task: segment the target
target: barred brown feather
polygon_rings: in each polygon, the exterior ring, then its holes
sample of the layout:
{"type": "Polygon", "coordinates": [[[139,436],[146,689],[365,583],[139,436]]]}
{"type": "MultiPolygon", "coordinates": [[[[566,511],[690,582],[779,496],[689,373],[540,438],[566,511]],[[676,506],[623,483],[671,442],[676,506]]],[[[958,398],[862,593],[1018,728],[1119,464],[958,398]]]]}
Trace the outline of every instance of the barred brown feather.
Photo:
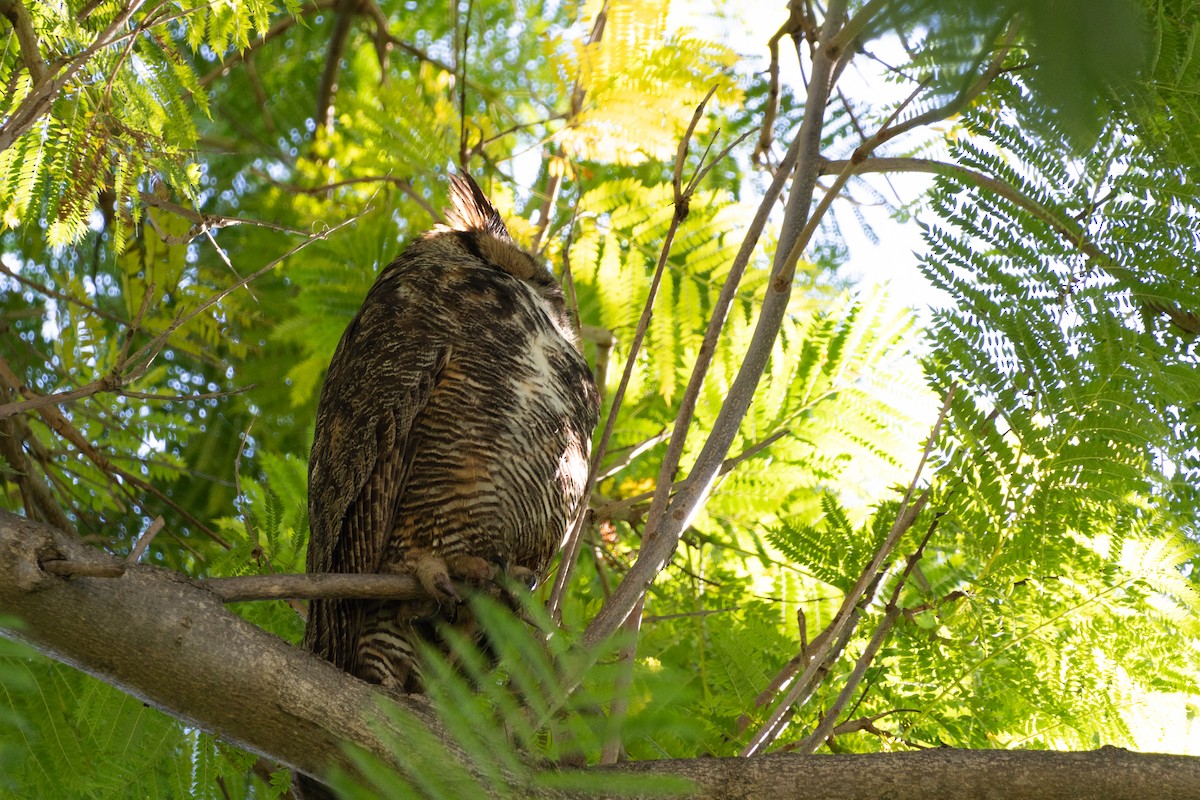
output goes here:
{"type": "MultiPolygon", "coordinates": [[[[560,287],[542,263],[513,243],[502,220],[472,179],[452,178],[449,223],[425,234],[382,272],[338,345],[321,393],[309,474],[310,538],[308,572],[419,572],[418,563],[431,556],[439,563],[466,555],[543,575],[578,509],[585,481],[591,433],[598,418],[598,396],[590,372],[571,332],[560,287]]],[[[304,645],[340,668],[371,681],[407,690],[420,688],[412,664],[415,636],[434,636],[431,619],[414,621],[411,602],[312,601],[304,645]]]]}

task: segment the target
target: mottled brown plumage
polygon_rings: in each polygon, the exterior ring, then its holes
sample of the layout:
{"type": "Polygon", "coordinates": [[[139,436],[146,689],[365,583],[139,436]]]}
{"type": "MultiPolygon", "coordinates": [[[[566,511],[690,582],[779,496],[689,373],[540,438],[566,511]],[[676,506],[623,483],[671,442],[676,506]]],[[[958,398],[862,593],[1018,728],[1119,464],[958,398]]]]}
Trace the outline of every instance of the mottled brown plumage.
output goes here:
{"type": "Polygon", "coordinates": [[[513,243],[501,218],[470,178],[453,178],[448,223],[424,235],[382,272],[336,349],[321,395],[309,473],[310,538],[308,572],[404,572],[416,575],[440,603],[329,601],[312,601],[304,644],[314,653],[367,680],[410,691],[420,687],[412,667],[415,637],[434,637],[434,620],[453,613],[451,576],[486,581],[489,564],[542,576],[578,507],[586,475],[590,438],[598,413],[598,398],[590,372],[571,332],[560,287],[542,263],[513,243]]]}

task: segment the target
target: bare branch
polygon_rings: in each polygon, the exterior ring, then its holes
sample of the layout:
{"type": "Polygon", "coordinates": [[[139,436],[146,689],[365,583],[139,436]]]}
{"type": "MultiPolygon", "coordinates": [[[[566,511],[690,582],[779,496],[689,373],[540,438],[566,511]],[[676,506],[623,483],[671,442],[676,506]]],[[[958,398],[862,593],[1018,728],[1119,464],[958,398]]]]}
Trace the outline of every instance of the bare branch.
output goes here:
{"type": "Polygon", "coordinates": [[[777,114],[781,95],[781,89],[779,79],[779,42],[785,36],[790,35],[794,37],[803,34],[815,40],[816,30],[812,19],[800,3],[792,2],[788,4],[790,14],[788,19],[768,40],[770,59],[768,70],[768,91],[764,115],[753,156],[756,163],[766,159],[774,136],[773,129],[777,114]]]}
{"type": "Polygon", "coordinates": [[[1133,269],[1120,264],[1093,241],[1078,221],[1061,216],[1008,183],[976,170],[956,164],[931,159],[900,157],[865,158],[862,162],[839,160],[824,161],[822,169],[827,172],[846,169],[849,165],[855,174],[878,172],[920,172],[949,177],[977,187],[1009,201],[1043,221],[1056,233],[1079,251],[1098,267],[1109,273],[1120,284],[1131,291],[1151,312],[1165,314],[1176,328],[1186,333],[1200,333],[1200,315],[1159,296],[1152,287],[1141,280],[1133,269]]]}
{"type": "MultiPolygon", "coordinates": [[[[565,159],[566,153],[560,142],[550,157],[550,162],[546,171],[547,186],[539,193],[543,199],[539,210],[537,235],[534,237],[533,248],[535,252],[542,252],[550,230],[550,216],[560,191],[565,172],[565,159]]],[[[578,76],[572,87],[570,108],[564,118],[568,127],[582,111],[586,93],[578,76]]],[[[594,46],[602,41],[608,15],[609,1],[605,0],[597,12],[588,40],[588,46],[594,46]]]]}
{"type": "Polygon", "coordinates": [[[354,17],[357,12],[358,0],[337,0],[334,10],[334,25],[326,55],[324,67],[318,88],[316,109],[314,119],[319,127],[331,132],[333,128],[333,104],[337,89],[337,77],[354,17]]]}
{"type": "MultiPolygon", "coordinates": [[[[593,514],[598,520],[619,519],[628,520],[631,511],[655,496],[656,492],[651,491],[592,507],[593,514]]],[[[791,434],[790,429],[781,429],[747,448],[740,453],[723,461],[718,477],[725,475],[747,460],[759,454],[781,438],[791,434]]],[[[674,483],[671,488],[671,492],[677,492],[687,486],[691,480],[690,476],[674,483]]],[[[656,444],[662,438],[656,437],[650,441],[656,444]]]]}
{"type": "MultiPolygon", "coordinates": [[[[17,485],[26,514],[32,518],[47,522],[62,530],[73,533],[75,528],[53,495],[53,485],[38,474],[31,459],[23,449],[28,446],[35,457],[43,457],[37,450],[38,441],[23,418],[16,417],[8,420],[0,420],[0,459],[6,462],[8,475],[17,485]]],[[[10,393],[11,389],[0,379],[0,398],[10,393]]]]}
{"type": "Polygon", "coordinates": [[[298,244],[260,269],[211,296],[197,307],[186,313],[181,312],[165,330],[133,354],[128,360],[131,366],[142,360],[141,368],[135,367],[132,371],[132,375],[140,375],[149,365],[165,345],[170,336],[182,326],[218,303],[231,293],[270,272],[287,259],[316,242],[324,240],[346,227],[351,225],[374,209],[369,205],[362,211],[330,228],[314,234],[310,234],[306,240],[298,244]]]}
{"type": "Polygon", "coordinates": [[[139,537],[131,551],[127,559],[130,563],[136,563],[152,541],[158,532],[162,530],[165,524],[164,520],[162,516],[157,516],[147,528],[139,537]]]}
{"type": "Polygon", "coordinates": [[[35,84],[39,83],[46,78],[47,67],[41,56],[39,41],[28,12],[20,0],[0,0],[0,14],[7,18],[13,26],[20,50],[21,57],[35,84]]]}
{"type": "Polygon", "coordinates": [[[189,243],[198,236],[228,227],[243,225],[263,228],[274,231],[303,236],[310,236],[309,232],[303,230],[264,220],[226,216],[198,211],[158,197],[152,192],[140,192],[140,199],[148,206],[160,209],[184,218],[193,222],[193,226],[185,236],[173,236],[157,230],[158,234],[168,245],[179,245],[189,243]]]}
{"type": "Polygon", "coordinates": [[[895,126],[887,127],[877,135],[877,143],[881,143],[921,126],[928,125],[959,113],[991,84],[1000,73],[1005,59],[1012,48],[1021,27],[1021,20],[1018,16],[1010,20],[1005,34],[990,63],[974,82],[967,86],[949,102],[917,115],[895,126]]]}
{"type": "Polygon", "coordinates": [[[948,392],[938,417],[931,431],[921,458],[898,511],[896,520],[884,541],[844,599],[841,607],[830,624],[828,637],[811,657],[802,677],[797,680],[760,729],[742,751],[743,756],[753,756],[777,736],[796,702],[805,702],[818,685],[817,674],[825,662],[823,651],[831,650],[835,640],[845,643],[857,622],[855,610],[870,587],[880,581],[882,567],[903,536],[911,527],[930,496],[928,488],[915,503],[911,501],[957,390],[954,385],[948,392]]]}
{"type": "Polygon", "coordinates": [[[681,177],[691,137],[706,105],[718,88],[714,86],[697,106],[692,119],[677,149],[673,175],[674,213],[663,243],[641,315],[630,348],[620,382],[614,396],[604,428],[592,457],[578,515],[563,546],[560,564],[548,607],[552,618],[558,620],[561,616],[561,604],[571,577],[581,544],[583,528],[587,519],[586,508],[600,472],[600,465],[605,455],[643,341],[653,312],[653,308],[677,230],[687,217],[694,186],[683,188],[681,177]]]}
{"type": "MultiPolygon", "coordinates": [[[[794,264],[777,257],[762,309],[746,355],[691,473],[692,482],[668,502],[670,489],[703,377],[707,370],[734,289],[728,279],[720,299],[729,298],[723,308],[719,301],[690,381],[659,476],[658,491],[652,505],[638,560],[589,626],[584,641],[592,646],[617,630],[668,561],[683,530],[702,505],[751,402],[786,311],[791,292],[794,264]]],[[[778,253],[791,253],[801,227],[808,220],[811,199],[819,172],[820,143],[834,64],[842,54],[819,49],[815,55],[804,121],[789,154],[799,165],[781,232],[778,253]]],[[[822,43],[830,40],[845,9],[846,0],[833,0],[822,35],[822,43]]],[[[759,209],[763,222],[788,173],[781,170],[759,209]]],[[[762,228],[752,225],[737,259],[747,262],[762,228]]],[[[741,275],[736,262],[730,277],[741,275]]]]}
{"type": "Polygon", "coordinates": [[[923,555],[926,547],[937,528],[942,515],[938,514],[930,525],[918,547],[908,558],[904,571],[897,579],[883,617],[877,624],[872,636],[856,663],[834,703],[825,713],[824,717],[815,729],[793,748],[795,752],[812,753],[833,733],[838,719],[863,679],[867,670],[890,633],[903,611],[898,605],[901,592],[923,555]]]}
{"type": "MultiPolygon", "coordinates": [[[[0,634],[28,642],[39,651],[82,670],[183,721],[262,756],[308,774],[320,775],[333,765],[350,766],[341,743],[349,742],[392,763],[391,713],[402,708],[446,745],[449,757],[470,765],[474,761],[457,750],[423,696],[390,695],[267,633],[224,609],[218,597],[177,574],[145,565],[126,565],[51,527],[0,511],[0,610],[23,621],[19,629],[6,624],[0,634]],[[59,578],[38,565],[54,559],[124,565],[125,575],[117,579],[59,578]],[[255,698],[249,714],[246,698],[255,698]]],[[[918,752],[828,756],[772,754],[753,759],[707,758],[630,762],[587,770],[595,776],[587,798],[604,800],[608,775],[674,776],[692,782],[691,800],[761,797],[796,800],[819,796],[835,800],[887,796],[900,800],[1083,800],[1142,800],[1153,797],[1191,797],[1200,783],[1200,759],[1178,756],[1142,755],[1110,747],[1087,753],[991,750],[964,751],[945,748],[918,752]]],[[[532,800],[582,800],[584,794],[533,787],[524,795],[532,800]]]]}
{"type": "MultiPolygon", "coordinates": [[[[381,599],[420,600],[432,598],[416,578],[405,574],[341,573],[274,574],[194,579],[192,583],[211,592],[224,603],[255,601],[299,599],[381,599]]],[[[43,570],[54,575],[71,578],[119,578],[126,574],[128,566],[136,563],[140,550],[136,547],[124,563],[117,561],[99,563],[94,560],[71,560],[58,558],[44,560],[39,564],[43,570]]],[[[464,598],[481,591],[479,587],[455,580],[454,584],[464,598]]],[[[160,516],[139,539],[139,545],[163,527],[160,516]]]]}
{"type": "Polygon", "coordinates": [[[48,297],[52,297],[65,303],[79,306],[97,317],[113,322],[126,324],[126,320],[106,312],[82,299],[66,294],[35,282],[11,270],[4,264],[0,262],[0,274],[4,274],[22,285],[48,297]]]}

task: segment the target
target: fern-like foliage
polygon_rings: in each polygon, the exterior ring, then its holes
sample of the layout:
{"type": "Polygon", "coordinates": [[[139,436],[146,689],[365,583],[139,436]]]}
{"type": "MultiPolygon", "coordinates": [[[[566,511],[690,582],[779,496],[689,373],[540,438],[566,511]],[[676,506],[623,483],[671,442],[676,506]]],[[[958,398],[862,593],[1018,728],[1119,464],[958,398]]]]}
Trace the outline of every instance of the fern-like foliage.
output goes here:
{"type": "Polygon", "coordinates": [[[0,725],[0,748],[5,752],[5,766],[0,779],[0,797],[13,800],[32,797],[157,798],[275,798],[283,796],[285,771],[274,785],[250,776],[255,757],[229,746],[154,709],[107,684],[65,666],[26,652],[17,654],[6,641],[4,655],[0,659],[0,693],[7,716],[16,723],[0,725]]]}
{"type": "Polygon", "coordinates": [[[740,93],[727,71],[738,58],[729,48],[703,39],[691,32],[669,35],[667,25],[669,1],[637,2],[589,2],[582,16],[583,30],[602,30],[601,38],[577,44],[579,88],[587,93],[584,109],[562,140],[567,150],[579,159],[621,164],[637,164],[647,159],[667,161],[672,157],[695,107],[716,82],[723,90],[723,98],[736,103],[740,93]],[[596,26],[596,15],[605,14],[603,26],[596,26]],[[660,102],[669,96],[670,104],[660,102]]]}
{"type": "Polygon", "coordinates": [[[1063,145],[1030,132],[1053,129],[1054,122],[1032,107],[1022,86],[1009,82],[965,119],[972,136],[950,144],[957,163],[1004,182],[1004,192],[945,178],[931,196],[931,207],[945,223],[925,229],[930,248],[923,267],[931,282],[955,297],[956,307],[936,313],[931,371],[942,387],[959,380],[968,395],[955,402],[941,460],[946,510],[926,576],[934,586],[924,629],[906,630],[895,652],[905,672],[934,675],[928,706],[904,725],[908,735],[925,742],[964,740],[977,744],[1072,746],[1129,738],[1123,716],[1139,689],[1168,687],[1196,666],[1191,648],[1172,652],[1173,642],[1195,638],[1197,593],[1181,571],[1193,557],[1197,510],[1194,400],[1200,387],[1195,340],[1170,314],[1193,308],[1197,283],[1190,240],[1197,199],[1178,173],[1140,148],[1131,128],[1113,121],[1089,157],[1071,160],[1063,145]],[[942,655],[966,646],[977,653],[948,672],[942,655]],[[956,720],[932,709],[952,699],[973,709],[956,720]],[[1005,727],[1017,707],[1026,727],[1005,727]]]}
{"type": "Polygon", "coordinates": [[[279,3],[247,0],[217,6],[182,3],[184,13],[192,13],[185,28],[173,28],[149,9],[136,13],[127,20],[127,35],[103,36],[125,11],[121,4],[32,3],[29,15],[39,52],[24,52],[11,28],[0,64],[0,80],[17,90],[5,93],[0,118],[11,119],[37,89],[29,63],[39,63],[42,71],[72,70],[74,75],[66,90],[54,96],[48,112],[0,155],[0,230],[21,225],[44,225],[51,246],[68,245],[84,237],[101,191],[111,194],[105,204],[113,218],[114,245],[119,252],[142,215],[141,193],[152,176],[167,183],[186,201],[195,203],[200,171],[192,161],[197,137],[190,104],[207,114],[207,99],[185,50],[206,47],[219,54],[247,45],[252,31],[264,32],[269,14],[281,7],[279,3]]]}
{"type": "Polygon", "coordinates": [[[648,729],[644,708],[659,681],[640,681],[624,696],[632,711],[624,722],[603,713],[617,697],[614,680],[619,667],[608,662],[612,651],[589,652],[576,647],[564,633],[542,636],[553,627],[540,608],[529,606],[524,610],[537,624],[532,626],[514,617],[510,610],[481,595],[470,603],[487,645],[483,648],[454,629],[446,629],[449,654],[427,648],[423,651],[424,675],[432,710],[449,735],[438,739],[419,719],[403,713],[392,716],[393,753],[400,769],[394,772],[377,757],[356,750],[350,753],[360,776],[338,775],[333,782],[345,798],[393,797],[398,798],[526,797],[533,788],[553,788],[585,796],[592,792],[613,796],[676,796],[687,789],[686,781],[606,774],[601,783],[594,774],[559,764],[595,764],[606,742],[636,739],[640,730],[666,731],[663,719],[652,720],[648,729]]]}

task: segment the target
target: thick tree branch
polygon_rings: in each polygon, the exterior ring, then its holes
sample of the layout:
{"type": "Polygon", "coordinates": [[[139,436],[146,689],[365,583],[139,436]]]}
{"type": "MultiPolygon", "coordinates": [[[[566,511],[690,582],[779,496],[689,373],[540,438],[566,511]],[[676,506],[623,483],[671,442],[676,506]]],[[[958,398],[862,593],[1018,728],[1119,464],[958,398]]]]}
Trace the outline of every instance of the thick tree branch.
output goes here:
{"type": "Polygon", "coordinates": [[[694,797],[730,800],[787,800],[861,800],[868,797],[895,800],[1145,800],[1152,798],[1196,798],[1200,759],[1177,756],[1135,754],[1118,748],[1107,747],[1087,753],[1063,753],[1040,751],[971,751],[942,748],[916,752],[804,756],[776,754],[737,760],[714,758],[668,761],[628,762],[609,769],[627,774],[673,774],[691,780],[697,788],[694,797]]]}
{"type": "MultiPolygon", "coordinates": [[[[25,640],[42,652],[93,675],[178,718],[275,761],[315,774],[345,761],[339,742],[350,742],[388,759],[388,750],[379,731],[388,729],[387,709],[403,708],[446,740],[424,697],[387,695],[224,610],[218,597],[179,574],[135,564],[120,578],[64,578],[46,572],[39,563],[57,559],[106,565],[123,563],[50,526],[0,511],[0,614],[22,620],[16,629],[7,622],[0,635],[25,640]]],[[[595,770],[597,791],[586,796],[602,799],[605,773],[678,776],[694,782],[693,798],[777,798],[784,800],[889,797],[899,800],[948,800],[966,797],[1005,800],[1143,800],[1150,797],[1193,797],[1200,782],[1200,758],[1134,754],[1111,747],[1088,753],[932,750],[912,753],[824,756],[777,754],[749,759],[712,758],[624,763],[595,770]]],[[[532,789],[529,798],[574,798],[575,794],[532,789]]]]}
{"type": "Polygon", "coordinates": [[[98,565],[123,563],[51,527],[0,511],[0,614],[23,621],[19,630],[0,629],[5,636],[23,639],[42,652],[97,677],[170,714],[260,754],[315,775],[336,764],[346,764],[338,742],[346,739],[385,757],[387,750],[377,731],[387,724],[382,709],[393,702],[434,724],[424,702],[418,697],[397,701],[225,611],[219,598],[178,574],[145,565],[128,565],[121,578],[63,578],[42,570],[38,562],[57,559],[92,562],[98,565]]]}

